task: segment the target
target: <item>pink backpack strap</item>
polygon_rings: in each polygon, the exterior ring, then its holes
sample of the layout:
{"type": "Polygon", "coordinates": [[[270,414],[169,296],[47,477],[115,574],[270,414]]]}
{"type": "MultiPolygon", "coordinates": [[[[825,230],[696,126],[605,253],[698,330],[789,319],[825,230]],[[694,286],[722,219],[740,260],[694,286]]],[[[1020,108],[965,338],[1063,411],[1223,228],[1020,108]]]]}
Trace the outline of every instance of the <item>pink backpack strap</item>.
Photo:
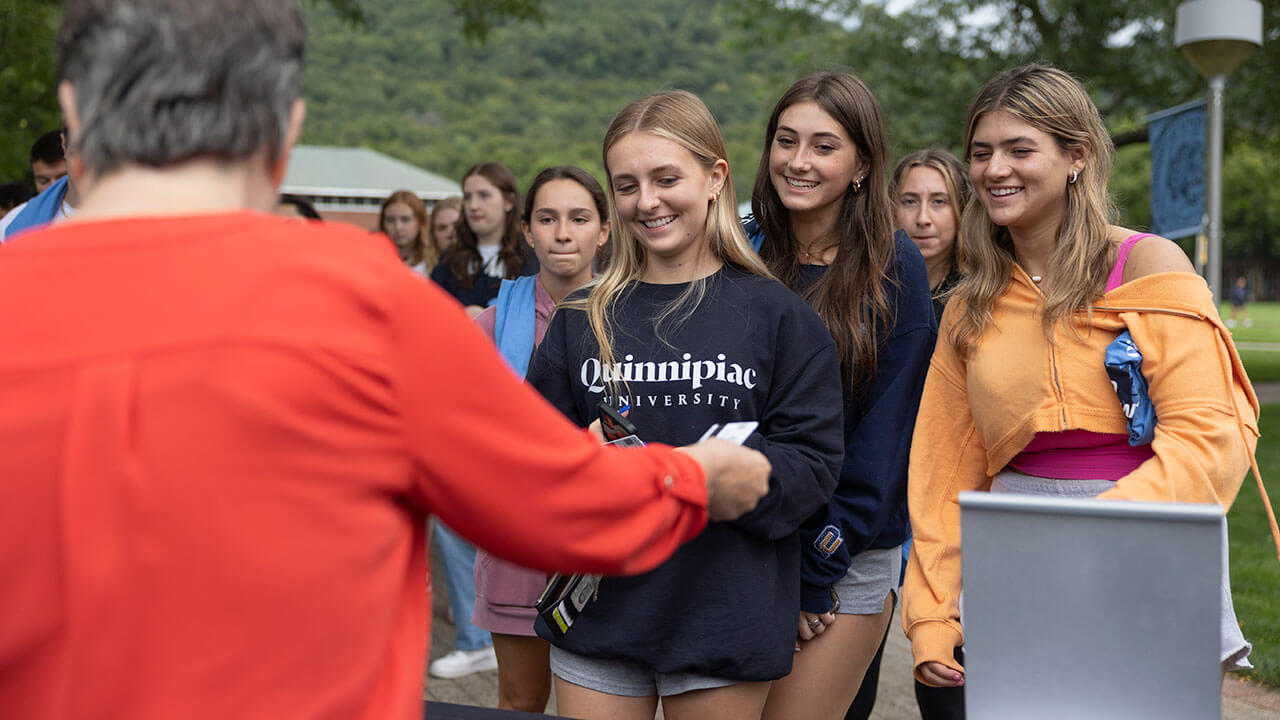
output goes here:
{"type": "Polygon", "coordinates": [[[1137,233],[1125,239],[1121,244],[1118,250],[1116,260],[1107,281],[1104,292],[1110,292],[1123,284],[1124,269],[1129,255],[1133,248],[1141,239],[1154,236],[1150,233],[1137,233]]]}

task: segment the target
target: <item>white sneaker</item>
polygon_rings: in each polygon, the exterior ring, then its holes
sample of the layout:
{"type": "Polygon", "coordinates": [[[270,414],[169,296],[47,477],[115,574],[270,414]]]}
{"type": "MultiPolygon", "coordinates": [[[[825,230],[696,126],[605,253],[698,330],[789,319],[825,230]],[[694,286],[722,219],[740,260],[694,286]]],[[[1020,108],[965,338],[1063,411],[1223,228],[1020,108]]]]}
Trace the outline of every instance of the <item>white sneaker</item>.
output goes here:
{"type": "Polygon", "coordinates": [[[431,676],[444,679],[451,679],[460,678],[476,672],[494,670],[498,667],[494,650],[492,646],[472,651],[456,650],[430,663],[428,671],[431,676]]]}

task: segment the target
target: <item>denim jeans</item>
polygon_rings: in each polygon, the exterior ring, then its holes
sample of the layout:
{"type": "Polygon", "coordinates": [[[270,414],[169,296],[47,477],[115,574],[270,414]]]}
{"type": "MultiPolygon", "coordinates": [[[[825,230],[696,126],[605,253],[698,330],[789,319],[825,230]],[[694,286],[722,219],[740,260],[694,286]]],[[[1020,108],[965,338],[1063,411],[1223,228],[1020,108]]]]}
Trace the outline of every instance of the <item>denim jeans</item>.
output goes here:
{"type": "Polygon", "coordinates": [[[449,601],[455,621],[456,632],[455,649],[469,651],[483,648],[493,645],[489,632],[475,627],[471,622],[476,596],[474,583],[475,547],[458,536],[436,518],[434,524],[434,543],[440,555],[447,587],[449,601]]]}

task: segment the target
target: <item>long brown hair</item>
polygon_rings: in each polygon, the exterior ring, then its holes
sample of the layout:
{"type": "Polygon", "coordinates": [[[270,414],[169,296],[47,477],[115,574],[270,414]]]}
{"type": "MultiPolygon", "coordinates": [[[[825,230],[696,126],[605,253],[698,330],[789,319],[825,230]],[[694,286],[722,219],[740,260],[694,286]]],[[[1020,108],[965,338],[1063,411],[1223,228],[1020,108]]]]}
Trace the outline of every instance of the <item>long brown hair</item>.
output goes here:
{"type": "MultiPolygon", "coordinates": [[[[496,162],[485,162],[473,166],[463,175],[462,184],[473,175],[481,175],[492,183],[512,206],[505,214],[502,239],[498,257],[503,265],[505,280],[519,277],[525,261],[524,246],[520,230],[521,200],[515,176],[506,166],[496,162]]],[[[460,289],[470,289],[483,269],[483,260],[478,248],[478,238],[470,226],[464,209],[457,228],[457,240],[454,246],[447,251],[445,257],[460,289]]]]}
{"type": "MultiPolygon", "coordinates": [[[[1044,333],[1051,338],[1054,324],[1089,306],[1102,295],[1116,253],[1109,232],[1117,213],[1107,191],[1115,150],[1097,109],[1080,83],[1066,72],[1051,66],[1028,64],[1008,71],[991,80],[977,95],[969,109],[965,135],[966,158],[970,155],[973,136],[982,117],[1001,111],[1053,137],[1062,152],[1082,151],[1086,161],[1075,182],[1063,177],[1066,206],[1045,276],[1051,281],[1041,307],[1044,333]]],[[[962,302],[963,310],[949,337],[958,352],[965,353],[991,320],[992,308],[1009,283],[1016,259],[1009,229],[994,224],[974,192],[962,219],[962,231],[966,240],[964,278],[954,296],[962,302]]]]}
{"type": "Polygon", "coordinates": [[[801,294],[820,315],[836,343],[845,387],[853,391],[875,375],[880,350],[894,321],[894,311],[885,284],[897,280],[890,274],[895,253],[893,212],[887,185],[887,139],[882,111],[871,92],[861,80],[850,73],[818,72],[799,79],[780,97],[769,119],[752,198],[752,210],[766,237],[760,253],[771,272],[793,289],[798,284],[800,261],[789,215],[773,185],[770,170],[770,156],[781,114],[789,107],[800,102],[813,102],[845,129],[868,168],[859,190],[850,185],[843,194],[835,228],[837,251],[829,270],[801,294]]]}

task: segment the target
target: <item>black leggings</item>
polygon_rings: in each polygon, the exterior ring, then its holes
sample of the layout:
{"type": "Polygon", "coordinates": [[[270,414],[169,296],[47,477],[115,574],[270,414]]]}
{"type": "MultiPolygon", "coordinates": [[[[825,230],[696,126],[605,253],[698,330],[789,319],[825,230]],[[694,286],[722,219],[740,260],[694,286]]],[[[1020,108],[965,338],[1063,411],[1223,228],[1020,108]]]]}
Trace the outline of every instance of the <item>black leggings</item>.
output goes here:
{"type": "MultiPolygon", "coordinates": [[[[915,680],[914,685],[917,704],[920,711],[922,720],[964,720],[965,715],[963,687],[944,688],[928,686],[915,680]]],[[[868,720],[876,702],[880,666],[888,631],[879,648],[865,675],[861,686],[845,717],[845,720],[868,720]]],[[[963,648],[956,648],[954,657],[963,665],[963,648]]]]}
{"type": "MultiPolygon", "coordinates": [[[[915,695],[921,714],[922,720],[964,720],[965,716],[964,697],[964,686],[954,687],[937,687],[929,686],[915,680],[915,695]]],[[[964,657],[962,648],[956,647],[954,654],[955,660],[963,665],[964,657]]]]}

